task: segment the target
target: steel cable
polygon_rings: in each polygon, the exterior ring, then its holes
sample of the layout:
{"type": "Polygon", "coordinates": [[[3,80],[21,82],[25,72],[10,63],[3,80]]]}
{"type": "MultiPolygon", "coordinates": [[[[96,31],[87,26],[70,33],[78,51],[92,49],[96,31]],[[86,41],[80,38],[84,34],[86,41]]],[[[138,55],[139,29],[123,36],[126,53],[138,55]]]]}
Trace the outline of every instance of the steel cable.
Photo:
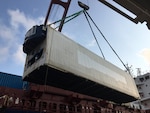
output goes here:
{"type": "Polygon", "coordinates": [[[102,55],[105,60],[105,57],[101,48],[96,37],[91,25],[87,16],[85,12],[87,11],[84,11],[84,14],[89,25],[93,35],[97,44],[102,55]]]}
{"type": "Polygon", "coordinates": [[[87,11],[84,11],[85,13],[90,19],[98,30],[99,32],[107,43],[112,50],[118,58],[123,65],[129,73],[130,75],[130,71],[129,70],[121,59],[117,53],[108,41],[102,32],[96,24],[92,18],[87,11]]]}

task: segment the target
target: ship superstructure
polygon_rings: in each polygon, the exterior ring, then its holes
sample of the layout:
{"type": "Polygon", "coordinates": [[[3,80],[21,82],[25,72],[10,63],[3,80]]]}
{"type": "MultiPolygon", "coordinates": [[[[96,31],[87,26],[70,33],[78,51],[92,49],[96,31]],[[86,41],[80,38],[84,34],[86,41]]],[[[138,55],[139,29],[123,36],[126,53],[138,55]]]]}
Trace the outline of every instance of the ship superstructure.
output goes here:
{"type": "Polygon", "coordinates": [[[138,89],[141,99],[136,102],[136,103],[140,105],[143,110],[150,110],[150,73],[145,73],[147,74],[140,75],[135,78],[134,79],[138,89]]]}

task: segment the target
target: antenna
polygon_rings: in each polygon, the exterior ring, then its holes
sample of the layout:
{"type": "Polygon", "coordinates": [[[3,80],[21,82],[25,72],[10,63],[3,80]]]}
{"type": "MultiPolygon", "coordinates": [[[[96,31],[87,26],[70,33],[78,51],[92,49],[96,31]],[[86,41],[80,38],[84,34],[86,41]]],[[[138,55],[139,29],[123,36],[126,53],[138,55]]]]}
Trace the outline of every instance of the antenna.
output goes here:
{"type": "Polygon", "coordinates": [[[137,76],[140,76],[141,74],[141,68],[136,68],[137,70],[137,76]]]}

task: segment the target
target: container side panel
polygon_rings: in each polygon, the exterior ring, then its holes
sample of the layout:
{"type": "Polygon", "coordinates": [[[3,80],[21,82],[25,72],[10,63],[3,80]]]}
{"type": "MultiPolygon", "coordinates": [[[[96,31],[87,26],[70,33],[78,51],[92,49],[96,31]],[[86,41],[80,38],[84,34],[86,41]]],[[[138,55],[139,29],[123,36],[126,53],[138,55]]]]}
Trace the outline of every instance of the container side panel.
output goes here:
{"type": "Polygon", "coordinates": [[[22,78],[23,77],[14,75],[1,72],[0,73],[0,86],[9,87],[11,88],[22,89],[23,83],[22,78]]]}
{"type": "Polygon", "coordinates": [[[101,84],[124,93],[133,95],[137,97],[139,96],[133,80],[131,76],[126,73],[122,70],[98,56],[71,40],[66,37],[60,33],[59,33],[55,31],[53,38],[52,44],[51,53],[49,57],[50,58],[49,63],[57,68],[57,69],[68,72],[68,73],[72,73],[77,76],[85,78],[95,82],[99,84],[101,84]]]}

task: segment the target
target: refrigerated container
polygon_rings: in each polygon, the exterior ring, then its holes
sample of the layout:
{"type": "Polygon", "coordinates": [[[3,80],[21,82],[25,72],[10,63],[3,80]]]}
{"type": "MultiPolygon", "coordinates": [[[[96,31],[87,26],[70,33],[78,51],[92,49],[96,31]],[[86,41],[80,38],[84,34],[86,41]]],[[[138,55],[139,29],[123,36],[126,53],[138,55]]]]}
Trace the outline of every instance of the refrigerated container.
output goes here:
{"type": "MultiPolygon", "coordinates": [[[[114,65],[100,57],[74,41],[49,26],[45,26],[45,36],[41,35],[42,40],[34,47],[30,48],[30,52],[27,53],[26,61],[23,76],[23,80],[28,81],[39,84],[48,85],[76,92],[103,99],[113,101],[118,103],[122,103],[132,101],[139,99],[139,95],[134,81],[130,75],[114,65]]],[[[32,33],[30,29],[27,33],[35,36],[37,32],[32,33]]],[[[34,44],[34,39],[32,39],[32,43],[30,45],[34,44]]],[[[32,38],[29,34],[28,38],[32,38]]],[[[25,45],[24,50],[25,48],[29,45],[25,45]]],[[[36,37],[35,40],[36,42],[36,37]]]]}

